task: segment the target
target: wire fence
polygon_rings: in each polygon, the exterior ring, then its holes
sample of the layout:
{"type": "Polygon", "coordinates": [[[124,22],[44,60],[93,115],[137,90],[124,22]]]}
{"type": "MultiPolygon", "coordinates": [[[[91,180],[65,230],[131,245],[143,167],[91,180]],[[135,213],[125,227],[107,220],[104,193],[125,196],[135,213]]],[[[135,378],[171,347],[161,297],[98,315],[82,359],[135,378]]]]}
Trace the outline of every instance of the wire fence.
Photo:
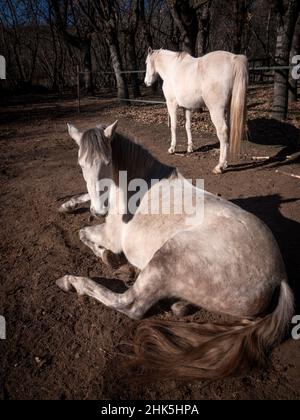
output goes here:
{"type": "MultiPolygon", "coordinates": [[[[265,82],[270,82],[274,75],[270,73],[280,70],[289,70],[293,69],[296,65],[282,66],[256,66],[249,64],[250,83],[265,82]],[[268,73],[262,73],[266,71],[268,73]]],[[[128,98],[124,99],[120,98],[111,98],[119,101],[129,103],[140,103],[156,105],[166,104],[166,101],[162,100],[139,99],[133,98],[135,99],[128,98]]],[[[78,112],[80,112],[81,104],[81,93],[80,76],[88,74],[86,71],[80,71],[77,65],[77,94],[78,108],[78,112]]],[[[122,74],[145,74],[147,70],[124,70],[119,73],[122,74]]],[[[103,71],[99,72],[90,72],[94,74],[109,75],[115,75],[114,71],[103,71]]]]}

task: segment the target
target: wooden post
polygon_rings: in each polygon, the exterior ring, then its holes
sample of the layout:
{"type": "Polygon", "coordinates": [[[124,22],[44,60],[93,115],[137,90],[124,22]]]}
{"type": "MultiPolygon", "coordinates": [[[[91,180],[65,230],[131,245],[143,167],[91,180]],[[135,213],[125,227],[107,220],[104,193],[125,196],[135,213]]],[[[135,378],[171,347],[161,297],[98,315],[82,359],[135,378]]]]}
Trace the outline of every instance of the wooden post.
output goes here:
{"type": "Polygon", "coordinates": [[[78,113],[80,113],[80,76],[79,65],[77,65],[77,103],[78,101],[77,105],[78,113]]]}

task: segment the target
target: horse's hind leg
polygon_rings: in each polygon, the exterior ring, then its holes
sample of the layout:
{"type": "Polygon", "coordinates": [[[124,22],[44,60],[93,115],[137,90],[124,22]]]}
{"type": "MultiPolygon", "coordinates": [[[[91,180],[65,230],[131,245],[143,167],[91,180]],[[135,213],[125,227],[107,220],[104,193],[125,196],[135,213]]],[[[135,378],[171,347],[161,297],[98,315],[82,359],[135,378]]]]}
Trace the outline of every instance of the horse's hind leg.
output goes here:
{"type": "Polygon", "coordinates": [[[187,153],[192,153],[193,151],[193,144],[191,130],[191,111],[188,109],[186,109],[185,112],[186,121],[185,126],[187,134],[188,142],[187,153]]]}
{"type": "Polygon", "coordinates": [[[175,153],[177,139],[176,141],[176,136],[177,116],[177,105],[176,101],[167,101],[167,106],[171,124],[171,146],[168,151],[168,153],[173,154],[175,153]]]}
{"type": "Polygon", "coordinates": [[[72,197],[72,198],[60,206],[59,211],[59,212],[64,213],[68,213],[73,211],[77,209],[80,205],[89,201],[90,201],[90,197],[88,193],[84,194],[83,194],[72,197]]]}
{"type": "Polygon", "coordinates": [[[213,172],[216,174],[222,173],[227,166],[227,158],[229,142],[228,127],[225,118],[224,109],[216,111],[211,111],[210,113],[212,121],[216,129],[218,138],[220,142],[220,154],[219,161],[218,165],[214,168],[213,172]]]}
{"type": "Polygon", "coordinates": [[[88,278],[69,275],[67,275],[57,280],[57,285],[66,292],[75,289],[79,295],[85,295],[90,296],[107,306],[125,314],[132,319],[139,319],[159,300],[164,297],[162,290],[163,290],[162,283],[160,276],[160,272],[157,268],[153,268],[150,263],[140,274],[135,283],[135,284],[124,293],[116,293],[99,284],[88,278]]]}

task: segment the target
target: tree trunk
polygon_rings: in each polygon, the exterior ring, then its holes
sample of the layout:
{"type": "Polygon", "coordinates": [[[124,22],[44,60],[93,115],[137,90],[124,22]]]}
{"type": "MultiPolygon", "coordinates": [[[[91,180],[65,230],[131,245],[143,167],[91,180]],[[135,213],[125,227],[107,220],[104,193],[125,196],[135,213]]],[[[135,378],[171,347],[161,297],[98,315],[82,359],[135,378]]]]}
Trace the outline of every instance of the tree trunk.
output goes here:
{"type": "Polygon", "coordinates": [[[197,38],[196,46],[196,50],[197,56],[202,56],[208,52],[209,37],[210,25],[210,10],[212,2],[212,0],[210,0],[205,3],[199,9],[198,16],[199,28],[197,38]]]}
{"type": "Polygon", "coordinates": [[[243,38],[245,26],[246,17],[247,9],[247,0],[235,0],[234,4],[235,14],[235,30],[234,39],[233,52],[236,54],[240,54],[245,51],[243,51],[243,38]]]}
{"type": "MultiPolygon", "coordinates": [[[[107,37],[107,41],[109,49],[113,67],[116,79],[117,84],[118,98],[121,100],[129,100],[129,93],[126,79],[122,70],[121,57],[119,48],[118,41],[114,33],[110,32],[107,37]]],[[[130,101],[126,101],[127,104],[130,104],[130,101]]]]}
{"type": "Polygon", "coordinates": [[[83,48],[83,52],[84,84],[86,94],[93,94],[94,92],[93,78],[92,69],[91,45],[91,39],[89,38],[84,44],[83,48]]]}
{"type": "MultiPolygon", "coordinates": [[[[300,5],[298,0],[291,0],[287,1],[281,1],[277,13],[277,35],[275,57],[276,65],[283,66],[288,66],[292,41],[293,36],[300,5]]],[[[287,118],[288,108],[288,86],[289,70],[275,70],[274,85],[274,92],[272,112],[272,117],[279,120],[283,120],[287,118]]]]}
{"type": "MultiPolygon", "coordinates": [[[[292,63],[292,58],[297,55],[300,55],[300,17],[299,15],[295,29],[292,45],[290,56],[290,63],[292,63]]],[[[297,79],[293,78],[291,74],[290,73],[289,86],[289,102],[296,102],[297,100],[297,79]]]]}
{"type": "Polygon", "coordinates": [[[153,38],[150,29],[150,23],[152,22],[147,22],[145,12],[145,1],[147,0],[140,0],[139,4],[140,12],[140,18],[139,16],[141,26],[142,34],[143,32],[147,45],[147,47],[149,47],[153,48],[153,38]]]}
{"type": "Polygon", "coordinates": [[[198,22],[196,9],[194,8],[192,3],[188,0],[167,0],[172,16],[180,34],[180,38],[181,46],[182,50],[187,52],[193,56],[196,54],[196,45],[198,33],[198,22]]]}
{"type": "MultiPolygon", "coordinates": [[[[136,71],[138,67],[136,53],[135,37],[135,33],[131,30],[128,36],[128,51],[130,63],[130,70],[132,71],[136,71]]],[[[138,73],[131,73],[131,80],[133,92],[133,97],[136,98],[141,96],[138,73]]]]}

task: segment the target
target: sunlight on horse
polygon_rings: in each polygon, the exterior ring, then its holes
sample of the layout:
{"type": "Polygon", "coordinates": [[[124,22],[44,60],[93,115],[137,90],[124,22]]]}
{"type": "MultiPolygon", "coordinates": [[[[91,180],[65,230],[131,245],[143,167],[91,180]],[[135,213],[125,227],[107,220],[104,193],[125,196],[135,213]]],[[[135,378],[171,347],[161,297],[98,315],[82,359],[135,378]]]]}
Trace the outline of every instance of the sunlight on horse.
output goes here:
{"type": "MultiPolygon", "coordinates": [[[[169,322],[151,319],[143,321],[138,327],[135,339],[136,364],[145,366],[149,378],[160,379],[169,377],[192,378],[218,378],[236,373],[246,366],[264,363],[269,350],[283,338],[293,313],[293,297],[288,285],[284,264],[277,244],[270,230],[259,219],[232,203],[203,190],[195,193],[204,196],[204,214],[190,224],[188,214],[144,214],[143,209],[149,205],[151,187],[144,195],[136,211],[132,214],[115,212],[112,204],[114,196],[126,197],[118,182],[118,173],[127,170],[128,182],[138,178],[145,179],[149,186],[151,179],[158,179],[155,188],[162,184],[180,187],[184,178],[176,169],[161,163],[140,145],[117,133],[116,122],[106,128],[100,125],[83,133],[69,124],[69,133],[79,146],[78,162],[82,168],[87,187],[88,193],[63,205],[60,211],[69,211],[84,201],[91,200],[91,209],[96,214],[107,214],[105,223],[80,229],[80,238],[93,252],[107,263],[107,253],[118,254],[124,253],[127,260],[140,271],[135,284],[123,293],[116,293],[86,277],[67,275],[58,280],[57,284],[65,291],[76,290],[78,294],[91,296],[107,306],[123,313],[133,319],[141,319],[152,306],[163,298],[173,297],[181,299],[210,311],[235,317],[235,322],[229,324],[169,322]],[[103,177],[111,179],[108,204],[105,206],[96,190],[96,185],[103,177]]],[[[190,192],[195,192],[195,187],[190,183],[190,192]]],[[[123,206],[127,210],[127,200],[123,206]]]]}
{"type": "Polygon", "coordinates": [[[224,51],[218,51],[207,54],[199,58],[195,58],[184,52],[174,52],[166,50],[153,50],[149,48],[146,63],[145,85],[151,86],[159,75],[163,81],[162,89],[165,97],[171,122],[171,146],[168,151],[171,155],[175,152],[176,144],[177,109],[179,105],[185,109],[188,144],[187,153],[193,152],[193,144],[191,130],[191,111],[206,106],[210,113],[211,119],[215,127],[220,144],[220,156],[218,165],[214,169],[214,173],[222,173],[227,166],[228,145],[233,155],[238,155],[240,148],[240,143],[245,134],[246,114],[246,95],[248,80],[247,58],[243,55],[237,55],[224,51]]]}

